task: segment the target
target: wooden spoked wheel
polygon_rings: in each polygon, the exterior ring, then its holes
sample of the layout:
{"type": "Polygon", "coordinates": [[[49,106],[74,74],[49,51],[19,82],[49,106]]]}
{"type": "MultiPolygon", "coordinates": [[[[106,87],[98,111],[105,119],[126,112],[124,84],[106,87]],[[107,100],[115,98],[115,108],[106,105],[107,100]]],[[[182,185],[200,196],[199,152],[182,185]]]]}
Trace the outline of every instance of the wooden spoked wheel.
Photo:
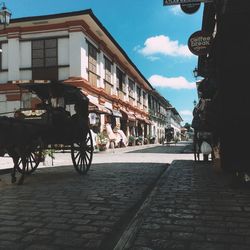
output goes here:
{"type": "Polygon", "coordinates": [[[42,149],[43,148],[39,147],[35,151],[28,153],[24,156],[20,157],[18,160],[17,167],[17,171],[22,174],[30,174],[36,170],[39,164],[42,160],[42,149]]]}
{"type": "Polygon", "coordinates": [[[93,152],[94,148],[93,147],[93,142],[90,130],[87,133],[86,138],[79,142],[75,143],[72,144],[71,149],[71,155],[73,164],[76,170],[79,174],[83,175],[87,173],[90,167],[92,162],[93,152]]]}

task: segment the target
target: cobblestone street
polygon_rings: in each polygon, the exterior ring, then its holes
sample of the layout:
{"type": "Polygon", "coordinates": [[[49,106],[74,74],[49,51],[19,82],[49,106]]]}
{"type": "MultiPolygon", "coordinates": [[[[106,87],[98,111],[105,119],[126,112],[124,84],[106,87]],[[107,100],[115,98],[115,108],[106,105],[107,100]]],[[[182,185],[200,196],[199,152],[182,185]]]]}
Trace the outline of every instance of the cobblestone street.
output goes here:
{"type": "Polygon", "coordinates": [[[72,168],[64,167],[38,170],[30,177],[26,179],[24,186],[10,185],[4,188],[0,189],[1,200],[0,211],[0,242],[1,249],[85,249],[91,248],[97,249],[101,244],[107,238],[109,233],[117,233],[123,229],[119,227],[123,220],[129,218],[130,212],[140,201],[146,195],[147,191],[164,169],[165,165],[153,164],[132,164],[128,165],[122,163],[114,165],[109,164],[96,165],[92,167],[88,175],[83,177],[78,175],[72,168]]]}
{"type": "Polygon", "coordinates": [[[249,199],[250,189],[230,189],[227,178],[213,174],[210,163],[195,163],[192,161],[176,161],[171,166],[163,175],[159,181],[150,204],[147,210],[143,215],[144,219],[137,234],[134,245],[131,249],[158,249],[199,250],[245,250],[250,249],[250,203],[249,199]]]}
{"type": "Polygon", "coordinates": [[[213,171],[210,163],[195,163],[190,152],[190,144],[180,144],[175,146],[168,147],[160,145],[122,149],[112,152],[98,153],[94,155],[94,163],[86,177],[79,176],[71,166],[39,168],[30,176],[25,179],[24,185],[8,184],[0,180],[0,249],[18,250],[81,249],[133,249],[137,250],[164,249],[200,250],[205,249],[250,249],[250,212],[249,191],[245,189],[230,189],[226,178],[216,175],[213,171]]]}

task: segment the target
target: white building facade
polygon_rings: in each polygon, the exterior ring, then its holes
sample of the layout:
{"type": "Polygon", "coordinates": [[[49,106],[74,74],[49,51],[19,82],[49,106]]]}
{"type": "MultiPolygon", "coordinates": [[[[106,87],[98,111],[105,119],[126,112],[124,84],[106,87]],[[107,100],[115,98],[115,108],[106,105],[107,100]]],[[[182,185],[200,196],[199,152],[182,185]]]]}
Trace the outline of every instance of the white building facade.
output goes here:
{"type": "Polygon", "coordinates": [[[179,139],[177,140],[181,140],[181,127],[182,129],[181,122],[183,121],[181,117],[175,108],[170,108],[172,109],[167,110],[167,115],[166,113],[167,121],[167,128],[173,128],[174,130],[174,137],[177,138],[179,139]]]}
{"type": "Polygon", "coordinates": [[[95,16],[91,10],[73,12],[51,15],[20,18],[12,20],[10,25],[0,32],[0,46],[2,50],[0,57],[0,115],[13,116],[15,110],[20,109],[20,91],[18,85],[24,82],[33,82],[62,81],[80,87],[90,100],[90,112],[97,115],[91,118],[94,123],[98,123],[99,131],[103,130],[107,122],[119,127],[128,136],[132,135],[136,137],[141,136],[145,138],[154,133],[159,138],[163,137],[166,124],[166,110],[156,110],[158,117],[165,118],[156,124],[149,117],[148,99],[149,93],[153,88],[115,40],[95,16]]]}

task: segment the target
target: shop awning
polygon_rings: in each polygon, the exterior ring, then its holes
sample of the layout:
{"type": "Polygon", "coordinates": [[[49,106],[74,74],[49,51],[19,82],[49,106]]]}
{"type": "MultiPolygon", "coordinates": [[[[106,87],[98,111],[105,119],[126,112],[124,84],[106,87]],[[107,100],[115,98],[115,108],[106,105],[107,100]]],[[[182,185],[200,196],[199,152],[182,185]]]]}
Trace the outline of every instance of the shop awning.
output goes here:
{"type": "Polygon", "coordinates": [[[137,121],[138,120],[144,121],[144,119],[141,115],[137,114],[134,114],[134,115],[137,121]]]}
{"type": "Polygon", "coordinates": [[[115,116],[113,117],[118,117],[122,118],[122,115],[120,111],[112,109],[108,109],[111,111],[111,115],[115,116]]]}
{"type": "Polygon", "coordinates": [[[136,119],[134,113],[126,110],[120,109],[122,110],[120,110],[124,118],[130,121],[135,121],[136,119]]]}
{"type": "Polygon", "coordinates": [[[154,123],[150,120],[146,118],[144,120],[146,124],[153,125],[154,123]]]}
{"type": "Polygon", "coordinates": [[[99,104],[95,103],[89,102],[89,112],[102,114],[112,114],[112,112],[107,108],[99,104]]]}

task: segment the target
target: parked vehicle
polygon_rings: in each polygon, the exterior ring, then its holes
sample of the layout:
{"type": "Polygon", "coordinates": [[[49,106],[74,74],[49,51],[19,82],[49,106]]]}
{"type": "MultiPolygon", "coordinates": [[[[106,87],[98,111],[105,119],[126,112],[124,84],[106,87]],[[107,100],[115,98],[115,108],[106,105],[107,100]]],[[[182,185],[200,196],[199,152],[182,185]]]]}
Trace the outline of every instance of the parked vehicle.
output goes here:
{"type": "Polygon", "coordinates": [[[76,170],[80,174],[86,174],[91,166],[93,151],[93,143],[89,127],[88,116],[88,105],[89,101],[79,88],[59,82],[52,82],[50,83],[27,83],[19,84],[21,95],[22,105],[20,109],[15,112],[14,118],[6,117],[0,117],[0,151],[6,152],[12,157],[14,164],[12,175],[12,182],[16,182],[16,170],[22,174],[19,184],[22,184],[25,174],[30,174],[35,171],[41,161],[43,150],[52,149],[70,150],[73,164],[76,170]],[[74,104],[75,112],[72,116],[66,107],[72,107],[74,104]]]}

